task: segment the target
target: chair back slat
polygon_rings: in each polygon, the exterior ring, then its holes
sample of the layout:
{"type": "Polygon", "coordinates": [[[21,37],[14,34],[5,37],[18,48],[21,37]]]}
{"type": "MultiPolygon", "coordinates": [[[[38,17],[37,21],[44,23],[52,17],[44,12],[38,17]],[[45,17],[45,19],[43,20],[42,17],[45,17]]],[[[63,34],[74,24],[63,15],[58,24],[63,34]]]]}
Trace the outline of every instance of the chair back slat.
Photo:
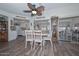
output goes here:
{"type": "Polygon", "coordinates": [[[33,35],[31,30],[25,30],[26,40],[30,40],[28,39],[33,40],[33,35]]]}
{"type": "Polygon", "coordinates": [[[42,41],[42,31],[40,30],[35,30],[34,33],[34,40],[38,41],[42,41]]]}

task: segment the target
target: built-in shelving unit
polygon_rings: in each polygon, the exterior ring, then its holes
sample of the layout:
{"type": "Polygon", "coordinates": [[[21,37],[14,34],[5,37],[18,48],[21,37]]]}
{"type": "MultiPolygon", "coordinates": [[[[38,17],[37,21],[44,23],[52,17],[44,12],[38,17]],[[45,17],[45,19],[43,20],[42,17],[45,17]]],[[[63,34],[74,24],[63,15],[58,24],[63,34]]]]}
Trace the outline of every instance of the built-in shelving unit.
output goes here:
{"type": "Polygon", "coordinates": [[[0,42],[3,42],[6,41],[4,42],[8,41],[8,18],[6,16],[0,15],[0,42]]]}
{"type": "Polygon", "coordinates": [[[59,30],[60,36],[59,35],[60,39],[60,40],[73,42],[78,43],[79,43],[79,17],[72,17],[68,18],[64,18],[60,19],[59,26],[60,32],[59,30]]]}

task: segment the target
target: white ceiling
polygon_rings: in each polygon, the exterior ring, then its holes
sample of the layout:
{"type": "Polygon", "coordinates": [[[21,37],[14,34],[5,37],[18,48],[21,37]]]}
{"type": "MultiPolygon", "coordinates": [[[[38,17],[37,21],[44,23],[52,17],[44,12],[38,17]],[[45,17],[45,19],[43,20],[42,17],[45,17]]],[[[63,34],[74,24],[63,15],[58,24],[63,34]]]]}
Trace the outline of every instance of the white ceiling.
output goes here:
{"type": "MultiPolygon", "coordinates": [[[[26,15],[26,13],[23,12],[23,10],[29,10],[29,8],[27,7],[27,3],[0,3],[0,10],[6,11],[10,13],[13,13],[14,14],[26,15]]],[[[44,5],[45,6],[45,10],[47,12],[51,11],[51,10],[53,11],[53,10],[56,12],[58,11],[58,8],[61,8],[61,7],[67,7],[67,6],[79,6],[79,4],[76,3],[42,3],[42,4],[39,4],[39,3],[34,3],[36,5],[36,7],[40,5],[44,5]],[[55,11],[56,8],[57,10],[55,11]]],[[[62,11],[64,11],[62,10],[62,11]]],[[[27,13],[28,14],[28,13],[27,13]]],[[[59,15],[59,14],[58,15],[59,15]]]]}

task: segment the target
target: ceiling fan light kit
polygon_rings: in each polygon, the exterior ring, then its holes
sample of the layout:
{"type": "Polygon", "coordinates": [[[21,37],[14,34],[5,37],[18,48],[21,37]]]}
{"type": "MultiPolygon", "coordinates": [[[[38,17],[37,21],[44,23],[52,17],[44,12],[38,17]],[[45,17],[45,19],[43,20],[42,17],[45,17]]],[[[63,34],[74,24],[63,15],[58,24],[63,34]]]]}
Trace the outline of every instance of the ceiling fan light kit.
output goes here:
{"type": "Polygon", "coordinates": [[[35,11],[32,11],[32,14],[37,14],[37,11],[33,10],[35,11]]]}

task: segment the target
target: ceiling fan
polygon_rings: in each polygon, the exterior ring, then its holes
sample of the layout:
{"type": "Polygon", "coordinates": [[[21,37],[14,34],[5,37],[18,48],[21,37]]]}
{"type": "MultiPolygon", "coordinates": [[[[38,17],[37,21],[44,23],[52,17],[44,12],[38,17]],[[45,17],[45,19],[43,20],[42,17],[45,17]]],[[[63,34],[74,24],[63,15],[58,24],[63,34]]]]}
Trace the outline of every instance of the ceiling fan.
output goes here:
{"type": "Polygon", "coordinates": [[[31,17],[32,16],[36,15],[41,16],[45,8],[44,9],[44,5],[43,7],[42,5],[36,8],[36,5],[35,4],[27,3],[27,6],[31,9],[29,10],[24,10],[25,13],[31,13],[31,17]]]}

